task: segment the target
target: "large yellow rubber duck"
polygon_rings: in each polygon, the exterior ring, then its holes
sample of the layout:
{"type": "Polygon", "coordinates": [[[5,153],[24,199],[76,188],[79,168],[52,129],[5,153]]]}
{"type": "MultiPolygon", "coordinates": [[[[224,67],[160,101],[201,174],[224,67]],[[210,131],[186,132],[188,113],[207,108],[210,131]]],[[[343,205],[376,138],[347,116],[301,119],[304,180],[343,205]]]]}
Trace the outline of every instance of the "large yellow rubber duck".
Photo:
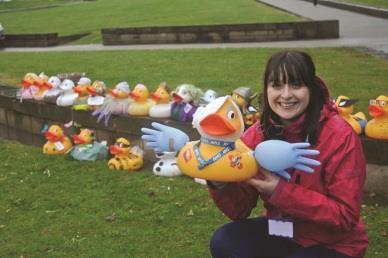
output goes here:
{"type": "Polygon", "coordinates": [[[154,91],[151,95],[152,100],[156,103],[152,106],[151,107],[149,111],[149,115],[150,117],[161,118],[167,118],[171,116],[170,91],[168,87],[166,82],[162,82],[158,87],[155,92],[154,91]]]}
{"type": "Polygon", "coordinates": [[[108,167],[113,170],[130,170],[128,171],[138,170],[143,167],[143,156],[141,152],[135,153],[132,149],[130,143],[127,139],[123,138],[118,138],[114,144],[109,147],[110,153],[114,155],[114,157],[108,161],[108,167]]]}
{"type": "Polygon", "coordinates": [[[67,136],[65,136],[63,129],[58,125],[51,125],[45,135],[47,142],[44,144],[43,149],[43,153],[46,154],[64,154],[68,152],[72,147],[72,144],[70,140],[67,136]]]}
{"type": "Polygon", "coordinates": [[[384,140],[388,140],[388,97],[381,95],[376,99],[370,101],[370,105],[368,107],[369,114],[375,118],[368,122],[365,129],[365,133],[368,137],[378,139],[384,140]]]}
{"type": "Polygon", "coordinates": [[[339,113],[339,114],[345,121],[351,125],[355,132],[359,135],[363,132],[363,127],[365,126],[366,122],[366,117],[364,113],[360,112],[353,114],[354,106],[352,105],[358,101],[355,99],[351,99],[345,96],[339,96],[336,100],[335,104],[339,113]]]}
{"type": "Polygon", "coordinates": [[[129,93],[130,98],[133,99],[128,109],[128,114],[131,115],[140,116],[144,116],[148,115],[150,108],[153,104],[153,103],[149,98],[150,93],[146,86],[142,84],[137,84],[133,90],[133,91],[129,93]]]}
{"type": "Polygon", "coordinates": [[[228,182],[243,181],[255,175],[259,168],[252,151],[239,139],[244,130],[244,123],[242,114],[239,108],[230,96],[224,96],[216,99],[205,107],[199,109],[194,116],[193,125],[198,131],[201,136],[201,140],[187,143],[180,151],[177,160],[177,164],[183,173],[191,177],[212,180],[228,182]]]}

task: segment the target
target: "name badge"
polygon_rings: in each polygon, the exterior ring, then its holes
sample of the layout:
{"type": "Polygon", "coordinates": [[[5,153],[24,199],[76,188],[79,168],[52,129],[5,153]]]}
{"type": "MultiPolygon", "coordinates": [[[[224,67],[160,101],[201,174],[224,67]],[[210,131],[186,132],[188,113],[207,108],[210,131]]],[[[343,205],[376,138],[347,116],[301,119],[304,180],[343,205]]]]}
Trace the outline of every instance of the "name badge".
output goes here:
{"type": "Polygon", "coordinates": [[[192,105],[188,104],[186,104],[184,108],[184,111],[186,114],[190,112],[190,110],[194,107],[192,105]]]}
{"type": "Polygon", "coordinates": [[[284,237],[293,238],[293,222],[288,220],[281,220],[269,219],[268,222],[269,235],[284,237]]]}
{"type": "Polygon", "coordinates": [[[60,151],[64,149],[65,148],[63,144],[59,141],[58,141],[54,143],[56,150],[60,151]]]}

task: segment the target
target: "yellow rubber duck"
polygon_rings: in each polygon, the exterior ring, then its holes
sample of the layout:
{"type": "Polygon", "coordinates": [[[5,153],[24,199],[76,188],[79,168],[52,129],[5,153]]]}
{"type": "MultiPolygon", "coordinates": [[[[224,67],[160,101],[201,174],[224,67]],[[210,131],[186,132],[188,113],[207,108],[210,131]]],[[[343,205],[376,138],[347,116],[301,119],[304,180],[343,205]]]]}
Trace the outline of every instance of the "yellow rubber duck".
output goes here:
{"type": "Polygon", "coordinates": [[[368,137],[378,139],[384,140],[388,140],[388,96],[381,95],[376,99],[370,101],[370,105],[368,107],[369,114],[375,118],[368,122],[365,129],[365,133],[368,137]]]}
{"type": "Polygon", "coordinates": [[[166,82],[162,82],[158,87],[155,92],[154,91],[151,95],[151,99],[156,103],[150,107],[149,114],[150,117],[163,118],[167,118],[171,116],[170,92],[166,82]]]}
{"type": "Polygon", "coordinates": [[[87,103],[88,105],[90,110],[94,110],[100,106],[103,105],[105,99],[106,85],[103,81],[101,81],[97,80],[93,82],[93,84],[87,87],[88,95],[87,103]]]}
{"type": "Polygon", "coordinates": [[[73,89],[74,92],[78,94],[78,97],[75,102],[75,109],[85,109],[85,106],[87,102],[88,96],[89,98],[88,88],[91,84],[91,80],[89,78],[85,77],[81,77],[77,83],[77,84],[73,89]]]}
{"type": "Polygon", "coordinates": [[[114,157],[108,161],[108,165],[109,169],[116,170],[130,170],[128,171],[138,170],[143,167],[143,156],[141,152],[136,153],[132,149],[130,143],[127,139],[123,138],[118,138],[114,145],[109,146],[110,153],[114,155],[114,157]]]}
{"type": "Polygon", "coordinates": [[[39,101],[43,100],[45,93],[52,87],[50,83],[48,82],[49,78],[47,75],[42,72],[43,73],[40,73],[35,83],[37,87],[37,91],[34,93],[33,98],[34,99],[39,101]]]}
{"type": "Polygon", "coordinates": [[[18,94],[20,97],[21,101],[24,99],[33,99],[33,97],[36,91],[38,91],[38,81],[40,80],[37,74],[33,73],[26,73],[24,77],[20,83],[21,87],[18,94]]]}
{"type": "Polygon", "coordinates": [[[137,84],[133,90],[129,94],[130,98],[133,99],[128,109],[128,114],[131,115],[140,116],[144,116],[148,115],[150,108],[153,104],[153,103],[149,98],[150,93],[146,86],[142,84],[137,84]]]}
{"type": "Polygon", "coordinates": [[[94,133],[92,130],[85,128],[83,129],[81,129],[79,134],[75,134],[72,136],[74,144],[90,144],[94,139],[94,133]]]}
{"type": "Polygon", "coordinates": [[[72,147],[72,143],[68,137],[64,135],[64,132],[62,128],[58,125],[51,125],[45,135],[47,142],[44,144],[43,149],[43,153],[46,154],[64,154],[68,152],[72,147]]]}
{"type": "Polygon", "coordinates": [[[345,121],[351,125],[355,132],[359,135],[361,134],[366,123],[366,117],[364,113],[360,112],[357,113],[353,115],[352,113],[353,113],[354,108],[353,104],[357,102],[358,100],[349,98],[341,95],[336,100],[335,104],[339,113],[339,114],[345,121]]]}
{"type": "Polygon", "coordinates": [[[259,168],[251,150],[239,139],[244,130],[244,123],[241,111],[230,95],[218,98],[206,106],[197,110],[193,120],[193,125],[198,131],[201,136],[200,141],[191,142],[187,143],[180,151],[177,160],[177,164],[183,173],[191,177],[226,182],[243,181],[255,175],[259,168]]]}
{"type": "Polygon", "coordinates": [[[245,126],[245,128],[247,128],[255,123],[259,118],[259,112],[253,107],[251,105],[252,100],[256,98],[257,97],[257,93],[253,93],[249,87],[239,87],[234,90],[231,94],[233,101],[237,104],[240,109],[242,113],[245,126]]]}

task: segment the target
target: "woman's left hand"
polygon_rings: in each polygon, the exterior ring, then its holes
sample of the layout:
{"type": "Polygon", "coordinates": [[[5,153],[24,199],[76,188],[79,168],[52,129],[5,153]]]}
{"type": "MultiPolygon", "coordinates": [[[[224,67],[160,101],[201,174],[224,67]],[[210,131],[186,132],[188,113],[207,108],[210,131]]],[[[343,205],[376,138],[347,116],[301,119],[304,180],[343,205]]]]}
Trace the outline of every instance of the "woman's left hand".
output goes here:
{"type": "Polygon", "coordinates": [[[245,181],[247,183],[251,185],[255,188],[256,188],[258,192],[269,196],[271,195],[277,186],[279,182],[280,178],[272,173],[262,168],[261,167],[260,171],[264,178],[260,179],[256,177],[251,178],[245,181]]]}

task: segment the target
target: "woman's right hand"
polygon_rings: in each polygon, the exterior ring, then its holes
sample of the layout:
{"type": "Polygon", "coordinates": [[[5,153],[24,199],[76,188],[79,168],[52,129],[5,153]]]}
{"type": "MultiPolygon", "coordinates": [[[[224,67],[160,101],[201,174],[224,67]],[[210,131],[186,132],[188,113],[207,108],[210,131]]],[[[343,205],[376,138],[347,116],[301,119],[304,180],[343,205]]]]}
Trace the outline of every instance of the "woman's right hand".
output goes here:
{"type": "Polygon", "coordinates": [[[252,186],[260,193],[269,196],[273,193],[278,184],[280,179],[277,175],[266,170],[262,168],[261,167],[260,171],[263,176],[263,178],[253,177],[245,181],[248,184],[252,186]]]}

